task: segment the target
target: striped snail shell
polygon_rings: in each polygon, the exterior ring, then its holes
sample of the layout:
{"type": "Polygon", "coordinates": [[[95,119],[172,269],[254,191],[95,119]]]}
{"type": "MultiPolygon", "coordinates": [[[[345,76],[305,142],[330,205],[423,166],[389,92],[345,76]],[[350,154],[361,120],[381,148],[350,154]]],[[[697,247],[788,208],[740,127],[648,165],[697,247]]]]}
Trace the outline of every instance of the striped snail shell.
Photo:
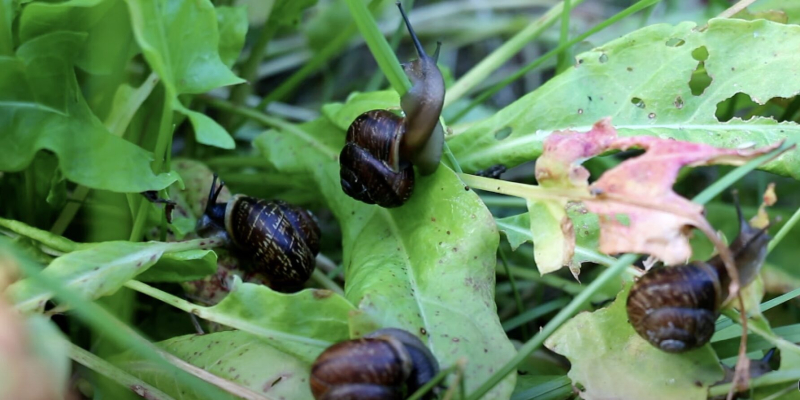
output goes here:
{"type": "MultiPolygon", "coordinates": [[[[629,321],[639,335],[656,347],[666,352],[678,353],[701,347],[709,341],[715,330],[715,322],[721,312],[722,303],[728,298],[731,279],[720,256],[718,255],[706,262],[699,261],[674,267],[657,267],[650,270],[633,285],[627,300],[627,312],[629,321]]],[[[765,229],[753,228],[743,217],[738,201],[734,196],[741,230],[730,246],[742,288],[753,281],[765,259],[770,238],[765,229]]]]}
{"type": "Polygon", "coordinates": [[[417,167],[422,175],[435,173],[440,161],[444,140],[443,132],[438,120],[443,107],[445,90],[443,78],[436,64],[440,47],[438,43],[433,57],[428,56],[418,39],[399,1],[398,6],[414,43],[419,59],[402,65],[412,84],[411,89],[401,97],[401,108],[406,116],[402,117],[387,110],[370,110],[358,116],[348,129],[345,146],[340,155],[340,175],[343,191],[348,195],[363,202],[389,208],[399,206],[409,199],[414,187],[414,173],[412,165],[417,167]]]}
{"type": "Polygon", "coordinates": [[[317,358],[312,366],[310,384],[315,400],[403,400],[433,378],[439,371],[438,361],[419,338],[404,330],[393,328],[377,330],[363,338],[340,342],[329,347],[317,358]]]}
{"type": "Polygon", "coordinates": [[[251,257],[257,270],[265,275],[275,287],[293,291],[309,279],[315,267],[315,259],[319,251],[320,230],[313,217],[308,211],[279,200],[269,201],[242,195],[235,195],[228,203],[217,203],[217,198],[224,184],[216,185],[217,177],[215,174],[209,195],[205,213],[198,223],[198,231],[206,230],[211,225],[224,228],[225,236],[239,249],[251,257]]]}

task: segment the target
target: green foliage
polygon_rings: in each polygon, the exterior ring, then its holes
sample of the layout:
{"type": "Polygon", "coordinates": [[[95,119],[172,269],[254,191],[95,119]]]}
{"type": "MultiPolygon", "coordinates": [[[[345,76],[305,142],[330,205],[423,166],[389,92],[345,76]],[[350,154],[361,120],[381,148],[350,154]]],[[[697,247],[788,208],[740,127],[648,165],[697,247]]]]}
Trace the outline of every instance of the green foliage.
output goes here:
{"type": "MultiPolygon", "coordinates": [[[[0,289],[22,314],[20,329],[54,387],[72,386],[86,398],[116,398],[131,391],[184,399],[259,398],[312,399],[308,382],[312,363],[326,347],[386,327],[400,327],[422,339],[447,375],[434,399],[703,398],[727,393],[720,362],[734,364],[742,333],[735,310],[726,310],[710,345],[682,355],[665,354],[638,338],[626,320],[625,302],[637,255],[600,253],[600,221],[585,205],[611,191],[574,198],[559,183],[548,185],[529,163],[541,156],[545,140],[558,129],[584,131],[606,116],[622,136],[654,136],[727,148],[768,145],[797,138],[800,107],[796,47],[800,45],[799,9],[793,0],[763,0],[737,15],[705,21],[725,9],[727,2],[664,2],[630,17],[630,13],[660,2],[643,0],[600,24],[579,12],[561,12],[583,1],[557,2],[547,11],[517,2],[404,4],[426,49],[442,39],[441,69],[453,74],[443,124],[453,157],[430,176],[417,175],[413,196],[402,208],[386,209],[357,202],[341,191],[339,158],[352,120],[369,109],[389,109],[401,117],[400,96],[409,86],[398,59],[413,58],[411,47],[402,43],[397,57],[384,36],[398,25],[393,2],[353,0],[340,1],[78,0],[36,2],[0,0],[0,289]],[[226,203],[233,193],[286,200],[312,210],[323,233],[317,269],[301,291],[284,293],[254,268],[249,252],[217,238],[196,239],[213,172],[227,184],[217,201],[226,203]],[[488,100],[487,91],[471,99],[466,96],[513,75],[519,61],[546,67],[488,100]],[[158,356],[160,350],[215,375],[196,378],[158,356]],[[482,170],[499,164],[512,169],[496,180],[456,173],[482,170]],[[468,123],[446,119],[472,101],[481,104],[468,123]],[[375,60],[394,90],[369,91],[377,85],[375,60]],[[606,27],[610,42],[591,36],[590,25],[606,27]],[[497,253],[504,236],[508,269],[497,265],[497,253]],[[155,190],[162,203],[152,205],[138,193],[155,190]],[[519,197],[514,202],[483,194],[482,189],[519,197]],[[572,224],[575,238],[572,243],[560,225],[572,224]],[[574,255],[567,259],[564,244],[574,243],[574,255]],[[546,60],[560,52],[557,70],[546,60]],[[600,46],[581,54],[593,37],[600,46]],[[560,35],[549,27],[563,17],[560,35]],[[168,223],[165,201],[175,203],[168,223]],[[85,367],[70,371],[69,357],[85,367]],[[556,271],[562,259],[571,271],[556,271]],[[37,315],[45,309],[56,323],[37,315]],[[187,335],[199,327],[209,333],[187,335]],[[254,108],[250,94],[262,99],[254,108]]],[[[756,160],[721,178],[728,169],[683,167],[674,192],[707,206],[703,217],[729,241],[738,229],[725,191],[736,181],[749,218],[768,182],[777,181],[779,203],[769,210],[774,245],[761,278],[747,290],[750,359],[776,346],[781,360],[751,382],[753,398],[769,397],[800,379],[800,317],[792,301],[800,284],[796,269],[800,150],[790,150],[747,177],[756,160]],[[771,296],[790,292],[762,303],[762,288],[771,296]]],[[[631,150],[582,161],[595,179],[637,153],[631,150]]],[[[707,259],[714,249],[707,239],[695,234],[692,259],[707,259]]],[[[14,369],[0,346],[0,395],[14,369]]],[[[599,8],[606,17],[628,5],[608,0],[599,8]]],[[[565,164],[564,177],[576,172],[565,164]]]]}
{"type": "MultiPolygon", "coordinates": [[[[767,118],[733,119],[721,125],[715,116],[718,104],[738,93],[746,93],[762,104],[774,97],[791,98],[800,88],[785,74],[796,62],[796,53],[783,51],[785,45],[800,40],[800,27],[764,21],[711,20],[708,29],[700,32],[692,22],[674,26],[662,24],[649,26],[577,56],[575,66],[486,120],[447,141],[464,169],[474,171],[499,163],[513,166],[541,155],[543,141],[551,131],[569,129],[585,131],[598,120],[609,115],[621,135],[653,135],[709,144],[720,147],[761,146],[794,137],[799,129],[796,123],[779,123],[767,118]],[[713,82],[699,95],[694,95],[689,85],[692,72],[704,65],[713,82]],[[510,128],[512,132],[504,139],[494,138],[497,131],[510,128]],[[699,60],[698,49],[704,49],[709,56],[705,61],[699,60]]],[[[767,171],[799,178],[798,152],[793,151],[764,166],[767,171]]]]}

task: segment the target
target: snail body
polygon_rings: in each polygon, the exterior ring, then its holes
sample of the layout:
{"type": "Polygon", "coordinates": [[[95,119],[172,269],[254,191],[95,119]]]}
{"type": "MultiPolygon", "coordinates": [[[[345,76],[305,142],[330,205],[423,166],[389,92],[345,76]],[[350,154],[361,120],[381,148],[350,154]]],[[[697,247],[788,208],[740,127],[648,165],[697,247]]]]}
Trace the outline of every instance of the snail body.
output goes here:
{"type": "Polygon", "coordinates": [[[406,331],[394,328],[389,328],[376,331],[362,338],[344,341],[333,345],[327,349],[317,358],[312,366],[310,384],[315,400],[402,400],[432,379],[439,371],[438,362],[427,347],[417,337],[406,331]]]}
{"type": "MultiPolygon", "coordinates": [[[[705,345],[714,333],[716,319],[720,316],[722,304],[728,297],[731,279],[720,256],[718,255],[705,262],[699,261],[672,267],[657,267],[650,270],[634,284],[629,294],[626,306],[629,321],[639,335],[656,347],[666,352],[677,353],[688,351],[705,345]]],[[[730,247],[739,276],[741,286],[745,286],[754,280],[766,256],[767,245],[770,239],[765,229],[755,229],[743,217],[737,200],[736,206],[740,224],[739,234],[730,247]]]]}
{"type": "Polygon", "coordinates": [[[235,195],[228,203],[215,203],[223,184],[216,187],[216,175],[209,194],[204,216],[198,221],[198,231],[207,231],[210,227],[223,228],[222,232],[218,232],[251,257],[257,270],[265,274],[274,286],[292,289],[301,285],[310,278],[315,266],[315,258],[319,251],[320,230],[311,214],[306,210],[282,201],[268,201],[242,195],[235,195]]]}
{"type": "Polygon", "coordinates": [[[401,206],[411,195],[414,185],[413,165],[417,167],[421,175],[429,175],[435,172],[440,162],[444,140],[443,132],[438,120],[443,107],[445,90],[443,78],[436,64],[439,52],[439,45],[432,57],[428,56],[418,39],[400,3],[397,3],[418,53],[418,59],[402,65],[413,86],[401,98],[401,108],[406,116],[402,117],[387,110],[370,110],[358,116],[348,129],[345,146],[340,155],[340,175],[343,191],[348,195],[363,202],[389,208],[401,206]]]}

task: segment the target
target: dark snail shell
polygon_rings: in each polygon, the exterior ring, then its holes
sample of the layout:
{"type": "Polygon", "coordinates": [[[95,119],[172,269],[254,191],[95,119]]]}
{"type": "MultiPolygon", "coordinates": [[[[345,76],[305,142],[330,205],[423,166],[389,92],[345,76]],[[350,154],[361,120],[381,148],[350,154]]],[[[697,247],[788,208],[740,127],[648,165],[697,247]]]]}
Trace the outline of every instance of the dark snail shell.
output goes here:
{"type": "MultiPolygon", "coordinates": [[[[731,278],[721,258],[719,254],[706,262],[699,262],[673,267],[660,267],[651,269],[634,284],[627,299],[627,312],[629,321],[639,335],[656,347],[666,352],[677,353],[701,347],[709,341],[715,330],[715,321],[719,317],[721,307],[728,297],[731,278]]],[[[740,224],[739,233],[729,247],[739,278],[739,283],[743,288],[755,279],[765,259],[770,238],[766,231],[767,227],[760,229],[752,227],[744,217],[739,206],[738,199],[734,192],[734,199],[740,224]]]]}
{"type": "Polygon", "coordinates": [[[672,267],[659,267],[651,270],[637,281],[631,290],[627,302],[627,310],[629,321],[639,335],[655,346],[666,352],[676,353],[690,350],[702,346],[709,341],[714,332],[715,322],[719,315],[719,306],[724,299],[717,274],[714,268],[704,262],[672,267]]]}
{"type": "Polygon", "coordinates": [[[204,215],[198,222],[198,231],[202,234],[208,231],[225,236],[254,263],[253,270],[263,274],[268,278],[273,288],[283,291],[292,291],[298,288],[309,279],[316,265],[316,256],[319,252],[321,232],[312,215],[308,211],[279,200],[269,201],[242,195],[236,195],[227,203],[216,204],[216,200],[223,184],[216,188],[216,175],[204,215]],[[213,226],[224,228],[224,233],[220,233],[213,226]]]}
{"type": "Polygon", "coordinates": [[[439,51],[438,45],[432,58],[427,55],[411,26],[399,1],[398,6],[415,45],[419,59],[402,65],[413,86],[401,97],[402,117],[386,110],[372,110],[359,115],[349,127],[345,146],[340,155],[340,174],[343,191],[348,195],[363,202],[388,208],[400,206],[408,200],[414,188],[414,171],[412,165],[417,167],[421,175],[431,175],[438,168],[445,138],[439,120],[444,102],[445,88],[443,78],[436,63],[439,51]]]}
{"type": "Polygon", "coordinates": [[[396,155],[397,148],[394,144],[395,133],[402,128],[402,118],[386,110],[373,110],[359,116],[351,125],[347,133],[347,143],[340,155],[340,174],[342,188],[347,195],[368,204],[376,204],[387,208],[398,207],[407,201],[414,189],[414,168],[409,164],[401,168],[399,172],[395,172],[384,160],[392,160],[396,155]]]}
{"type": "Polygon", "coordinates": [[[419,339],[406,331],[395,329],[384,329],[372,333],[363,338],[344,341],[333,345],[324,351],[312,365],[310,383],[314,398],[318,400],[371,400],[375,399],[400,400],[405,398],[427,382],[438,372],[438,363],[431,353],[419,339]]]}

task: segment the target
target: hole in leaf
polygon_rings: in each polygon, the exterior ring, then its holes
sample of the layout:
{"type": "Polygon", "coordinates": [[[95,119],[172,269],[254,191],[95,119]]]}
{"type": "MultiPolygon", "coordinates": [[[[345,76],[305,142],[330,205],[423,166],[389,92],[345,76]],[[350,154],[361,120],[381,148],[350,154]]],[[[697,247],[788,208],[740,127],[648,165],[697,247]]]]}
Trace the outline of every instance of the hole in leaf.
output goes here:
{"type": "Polygon", "coordinates": [[[512,129],[509,125],[497,131],[494,136],[498,140],[502,140],[506,138],[512,133],[512,129]]]}
{"type": "Polygon", "coordinates": [[[684,102],[682,98],[683,97],[677,96],[674,102],[675,107],[679,109],[682,109],[684,106],[684,102]]]}
{"type": "Polygon", "coordinates": [[[704,61],[699,61],[698,65],[692,74],[691,78],[689,82],[689,86],[691,91],[694,96],[700,96],[711,84],[713,79],[709,76],[705,68],[704,61]]]}
{"type": "Polygon", "coordinates": [[[768,100],[763,105],[759,103],[746,94],[740,92],[717,104],[715,115],[718,121],[723,122],[727,122],[735,118],[739,118],[744,120],[748,120],[754,117],[761,117],[772,118],[779,121],[790,119],[800,105],[796,99],[776,97],[768,100]]]}
{"type": "Polygon", "coordinates": [[[670,38],[665,44],[669,47],[679,47],[685,44],[685,40],[678,38],[670,38]]]}
{"type": "Polygon", "coordinates": [[[644,109],[646,107],[645,102],[641,99],[637,97],[633,97],[631,100],[631,103],[635,105],[636,107],[644,109]]]}
{"type": "Polygon", "coordinates": [[[608,61],[608,57],[604,52],[599,58],[599,62],[602,63],[604,63],[608,61]]]}
{"type": "Polygon", "coordinates": [[[709,54],[707,49],[704,45],[693,50],[691,54],[692,54],[693,59],[697,60],[698,61],[704,61],[708,59],[709,54]]]}

